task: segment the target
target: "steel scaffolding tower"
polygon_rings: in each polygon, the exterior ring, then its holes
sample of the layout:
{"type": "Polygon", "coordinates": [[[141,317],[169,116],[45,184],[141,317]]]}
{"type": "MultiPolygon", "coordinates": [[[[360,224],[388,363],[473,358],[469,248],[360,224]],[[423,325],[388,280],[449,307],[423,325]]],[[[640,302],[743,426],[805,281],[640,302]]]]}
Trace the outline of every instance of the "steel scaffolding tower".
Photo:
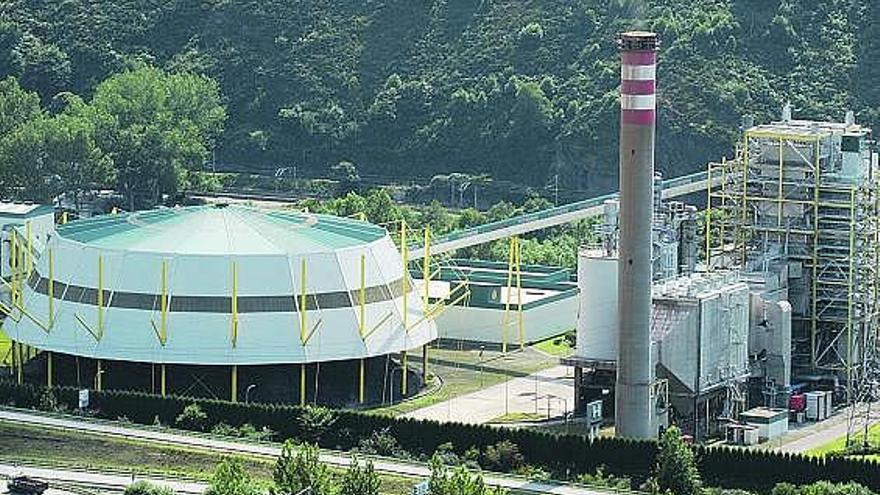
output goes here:
{"type": "Polygon", "coordinates": [[[855,124],[849,116],[847,124],[791,120],[746,129],[734,159],[710,164],[708,172],[711,178],[721,178],[716,187],[709,180],[706,222],[706,258],[710,267],[736,267],[755,272],[778,271],[788,279],[789,299],[793,306],[792,347],[793,368],[797,373],[835,377],[844,385],[847,403],[856,402],[863,394],[875,358],[878,276],[878,210],[877,166],[869,129],[855,124]]]}

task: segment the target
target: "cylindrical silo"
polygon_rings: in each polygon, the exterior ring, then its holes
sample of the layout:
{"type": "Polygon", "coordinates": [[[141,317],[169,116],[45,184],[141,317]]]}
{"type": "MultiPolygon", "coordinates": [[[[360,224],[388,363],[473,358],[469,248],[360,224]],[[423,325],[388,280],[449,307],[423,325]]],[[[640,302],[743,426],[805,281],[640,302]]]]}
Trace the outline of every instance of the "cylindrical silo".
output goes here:
{"type": "Polygon", "coordinates": [[[651,396],[651,389],[655,374],[651,356],[650,320],[652,300],[652,227],[654,190],[655,80],[658,39],[656,34],[645,32],[626,32],[618,38],[622,61],[621,72],[620,175],[620,217],[618,311],[619,330],[616,391],[616,434],[623,437],[656,438],[655,409],[651,396]]]}

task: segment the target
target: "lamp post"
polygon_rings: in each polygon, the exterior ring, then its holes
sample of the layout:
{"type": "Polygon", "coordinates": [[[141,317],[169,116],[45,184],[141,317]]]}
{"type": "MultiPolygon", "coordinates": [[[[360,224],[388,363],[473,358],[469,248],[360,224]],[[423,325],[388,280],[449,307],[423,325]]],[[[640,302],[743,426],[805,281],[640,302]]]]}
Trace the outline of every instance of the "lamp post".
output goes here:
{"type": "Polygon", "coordinates": [[[245,404],[249,403],[249,395],[252,390],[258,386],[255,384],[251,384],[246,388],[245,397],[245,404]]]}

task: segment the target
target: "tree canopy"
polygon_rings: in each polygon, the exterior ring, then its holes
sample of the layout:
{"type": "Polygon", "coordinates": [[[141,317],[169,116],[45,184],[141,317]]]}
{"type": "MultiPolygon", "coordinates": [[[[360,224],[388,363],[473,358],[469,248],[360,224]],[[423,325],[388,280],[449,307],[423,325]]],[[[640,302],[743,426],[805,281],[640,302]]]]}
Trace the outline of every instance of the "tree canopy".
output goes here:
{"type": "Polygon", "coordinates": [[[98,85],[90,102],[70,93],[58,94],[44,110],[37,94],[23,89],[15,78],[9,77],[0,82],[0,193],[13,198],[47,202],[64,193],[77,205],[83,192],[104,188],[114,187],[125,195],[130,208],[159,204],[164,194],[173,195],[186,185],[188,172],[198,170],[205,161],[216,138],[221,132],[226,118],[225,109],[220,103],[219,86],[211,78],[187,73],[170,73],[145,65],[112,76],[98,85]]]}
{"type": "MultiPolygon", "coordinates": [[[[162,93],[156,72],[137,72],[131,68],[147,63],[170,73],[204,74],[217,81],[229,112],[228,130],[217,141],[221,161],[263,168],[296,165],[301,174],[322,174],[343,160],[357,165],[360,176],[426,177],[460,170],[539,185],[557,174],[568,189],[610,189],[615,185],[619,71],[614,36],[633,27],[657,30],[662,40],[659,80],[658,168],[670,176],[704,168],[706,161],[731,152],[743,114],[769,120],[787,100],[801,117],[841,119],[848,108],[869,125],[880,117],[880,88],[877,84],[880,12],[870,0],[644,0],[360,2],[262,0],[139,2],[132,0],[71,0],[63,2],[9,0],[0,4],[0,78],[11,74],[49,103],[60,91],[96,96],[110,113],[119,110],[122,101],[108,94],[138,88],[145,97],[162,93]],[[112,82],[101,82],[122,71],[112,82]]],[[[114,158],[140,162],[159,171],[150,184],[135,184],[123,165],[117,179],[128,185],[165,193],[179,183],[179,171],[195,165],[217,135],[220,116],[207,106],[194,105],[210,122],[183,132],[208,136],[187,147],[173,140],[156,157],[143,157],[142,147],[167,134],[162,117],[179,110],[165,100],[214,102],[199,91],[158,98],[156,108],[136,99],[127,103],[138,109],[136,121],[122,121],[112,133],[116,146],[106,152],[114,158]]],[[[190,77],[187,88],[204,87],[205,81],[190,77]]]]}

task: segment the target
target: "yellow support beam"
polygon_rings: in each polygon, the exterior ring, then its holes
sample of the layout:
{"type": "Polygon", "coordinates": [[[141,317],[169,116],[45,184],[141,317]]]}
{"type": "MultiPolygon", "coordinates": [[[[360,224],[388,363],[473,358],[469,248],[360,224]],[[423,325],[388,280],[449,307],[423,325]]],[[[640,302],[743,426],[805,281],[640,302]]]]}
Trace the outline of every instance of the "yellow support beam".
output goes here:
{"type": "Polygon", "coordinates": [[[307,274],[306,267],[306,260],[302,258],[301,265],[300,283],[301,281],[299,310],[300,312],[300,340],[302,345],[305,346],[307,339],[307,302],[306,295],[307,285],[306,278],[307,274]]]}
{"type": "MultiPolygon", "coordinates": [[[[362,252],[360,259],[360,278],[359,301],[359,310],[360,314],[359,323],[359,334],[365,346],[366,352],[366,343],[365,336],[366,332],[365,319],[365,289],[366,285],[365,270],[365,254],[362,252]]],[[[359,379],[358,393],[359,403],[362,404],[365,402],[365,360],[361,357],[359,364],[359,379]]]]}
{"type": "Polygon", "coordinates": [[[160,308],[160,324],[159,339],[162,346],[166,345],[167,339],[167,324],[169,305],[167,281],[167,260],[162,260],[161,267],[161,285],[160,308]]]}
{"type": "MultiPolygon", "coordinates": [[[[423,311],[426,312],[430,301],[430,283],[431,279],[430,264],[430,245],[431,237],[430,228],[426,226],[424,230],[424,256],[422,264],[424,293],[423,311]]],[[[422,349],[422,377],[423,383],[427,383],[428,371],[428,358],[429,348],[427,342],[422,349]]]]}
{"type": "MultiPolygon", "coordinates": [[[[403,304],[403,312],[402,319],[404,335],[404,347],[406,347],[407,334],[409,330],[408,325],[408,307],[409,279],[408,264],[409,266],[407,236],[407,226],[405,220],[401,220],[400,239],[403,264],[402,282],[403,304]]],[[[408,383],[406,370],[407,366],[407,349],[401,350],[401,394],[405,397],[408,391],[408,383]]]]}
{"type": "Polygon", "coordinates": [[[11,301],[12,307],[16,307],[18,304],[18,267],[19,251],[16,231],[13,229],[10,236],[10,253],[11,285],[10,289],[11,295],[11,301]]]}
{"type": "Polygon", "coordinates": [[[515,237],[515,252],[517,295],[517,321],[520,345],[520,350],[524,350],[525,346],[525,334],[523,308],[522,297],[522,282],[521,277],[522,273],[521,264],[521,249],[518,237],[515,237]]]}
{"type": "Polygon", "coordinates": [[[104,299],[103,276],[103,255],[98,254],[98,285],[97,298],[98,340],[102,339],[104,331],[104,299]]]}
{"type": "Polygon", "coordinates": [[[33,267],[33,258],[32,233],[32,229],[30,220],[25,222],[26,238],[26,251],[25,255],[26,261],[26,279],[30,277],[33,267]]]}
{"type": "MultiPolygon", "coordinates": [[[[303,347],[303,352],[304,360],[306,357],[306,346],[309,339],[308,331],[307,308],[307,269],[304,257],[301,261],[300,280],[300,301],[299,305],[300,317],[300,340],[303,347]]],[[[300,363],[300,401],[299,399],[300,406],[305,406],[307,397],[306,382],[306,362],[300,363]]]]}
{"type": "Polygon", "coordinates": [[[236,403],[238,400],[238,365],[232,365],[231,374],[231,402],[236,403]]]}
{"type": "Polygon", "coordinates": [[[515,253],[516,236],[509,238],[507,285],[506,286],[507,290],[505,296],[505,307],[502,328],[502,353],[507,354],[509,335],[509,329],[511,321],[510,311],[511,301],[511,295],[513,284],[513,277],[515,253]]]}
{"type": "Polygon", "coordinates": [[[237,265],[234,260],[231,265],[231,283],[232,287],[231,308],[231,344],[234,349],[237,345],[238,329],[239,324],[237,295],[238,291],[237,270],[237,265]]]}
{"type": "Polygon", "coordinates": [[[400,238],[403,269],[402,277],[403,311],[402,320],[403,318],[403,327],[407,332],[408,328],[408,304],[409,282],[409,274],[408,269],[409,261],[408,256],[407,231],[406,220],[401,220],[400,238]]]}
{"type": "Polygon", "coordinates": [[[705,239],[704,238],[705,253],[706,267],[711,268],[711,223],[712,201],[713,194],[712,191],[712,171],[713,167],[711,163],[707,169],[707,199],[706,208],[704,216],[704,221],[705,229],[704,233],[705,239]]]}
{"type": "Polygon", "coordinates": [[[61,222],[60,220],[61,225],[66,225],[64,224],[68,223],[69,216],[67,211],[63,211],[61,215],[61,222]]]}
{"type": "Polygon", "coordinates": [[[365,331],[365,292],[366,286],[365,263],[366,254],[362,253],[360,259],[360,277],[359,302],[359,334],[362,340],[364,339],[365,331]]]}
{"type": "Polygon", "coordinates": [[[54,313],[55,315],[54,306],[54,253],[52,248],[47,248],[48,276],[47,297],[48,305],[48,327],[51,329],[54,325],[54,313]]]}
{"type": "Polygon", "coordinates": [[[855,274],[856,268],[855,263],[856,211],[856,194],[853,188],[850,195],[851,209],[850,207],[849,258],[847,304],[847,325],[846,330],[847,344],[846,369],[847,379],[846,400],[847,404],[852,404],[852,394],[854,387],[854,383],[853,368],[854,364],[853,321],[855,316],[854,311],[855,274]]]}

